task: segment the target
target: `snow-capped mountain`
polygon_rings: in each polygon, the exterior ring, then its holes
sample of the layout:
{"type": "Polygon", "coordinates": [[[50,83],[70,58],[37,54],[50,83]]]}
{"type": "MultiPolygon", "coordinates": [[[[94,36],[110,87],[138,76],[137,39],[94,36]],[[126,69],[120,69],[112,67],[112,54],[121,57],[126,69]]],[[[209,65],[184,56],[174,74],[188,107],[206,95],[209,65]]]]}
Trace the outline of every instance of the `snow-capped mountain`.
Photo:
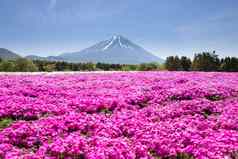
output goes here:
{"type": "Polygon", "coordinates": [[[105,63],[122,64],[137,64],[141,63],[158,62],[163,62],[163,59],[160,58],[150,53],[141,47],[135,44],[129,40],[120,35],[116,35],[109,39],[98,43],[97,44],[90,47],[79,52],[69,53],[65,53],[59,56],[60,58],[66,60],[64,61],[77,62],[101,62],[105,63]]]}

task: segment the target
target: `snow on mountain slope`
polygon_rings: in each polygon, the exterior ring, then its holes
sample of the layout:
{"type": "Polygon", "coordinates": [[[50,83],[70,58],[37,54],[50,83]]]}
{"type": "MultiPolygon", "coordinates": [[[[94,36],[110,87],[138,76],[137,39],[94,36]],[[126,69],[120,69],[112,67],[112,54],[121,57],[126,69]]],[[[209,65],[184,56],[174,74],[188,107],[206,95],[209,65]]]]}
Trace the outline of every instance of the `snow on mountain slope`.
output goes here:
{"type": "Polygon", "coordinates": [[[79,52],[70,53],[66,53],[59,56],[61,58],[67,61],[76,62],[99,62],[108,63],[129,64],[135,64],[153,62],[163,62],[163,59],[160,58],[150,53],[141,47],[120,35],[116,35],[114,36],[108,40],[103,41],[96,44],[91,47],[90,47],[79,52]]]}

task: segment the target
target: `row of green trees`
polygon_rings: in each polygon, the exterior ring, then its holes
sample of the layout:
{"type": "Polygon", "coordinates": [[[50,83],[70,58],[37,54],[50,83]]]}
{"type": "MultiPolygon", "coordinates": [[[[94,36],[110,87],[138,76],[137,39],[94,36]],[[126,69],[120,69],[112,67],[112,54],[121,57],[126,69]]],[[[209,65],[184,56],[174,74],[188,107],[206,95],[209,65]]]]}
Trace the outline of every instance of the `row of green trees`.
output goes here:
{"type": "Polygon", "coordinates": [[[238,58],[234,57],[231,57],[219,58],[217,54],[216,54],[214,50],[213,52],[207,52],[199,53],[194,55],[193,61],[189,58],[185,56],[182,56],[181,58],[177,56],[170,56],[166,58],[165,64],[165,68],[170,71],[216,71],[233,72],[237,72],[238,70],[238,58]]]}
{"type": "Polygon", "coordinates": [[[3,72],[33,72],[38,71],[38,69],[36,65],[30,60],[23,58],[18,58],[20,59],[12,60],[1,60],[0,58],[0,71],[3,72]]]}
{"type": "Polygon", "coordinates": [[[1,60],[0,58],[0,71],[3,72],[36,72],[38,71],[43,72],[64,71],[141,71],[158,70],[162,68],[158,63],[151,63],[136,65],[120,64],[116,64],[96,63],[97,64],[91,63],[71,63],[59,61],[47,61],[37,60],[33,61],[23,58],[19,58],[21,59],[13,60],[1,60]]]}
{"type": "Polygon", "coordinates": [[[77,63],[59,62],[61,61],[54,62],[37,60],[32,62],[34,62],[34,63],[37,67],[39,71],[45,71],[49,72],[54,71],[141,71],[158,70],[162,68],[160,64],[158,63],[149,63],[136,65],[124,64],[113,64],[99,63],[93,64],[95,63],[77,63]]]}
{"type": "Polygon", "coordinates": [[[24,58],[20,58],[15,60],[0,60],[0,71],[5,72],[34,72],[39,71],[43,72],[62,71],[102,71],[100,70],[107,71],[151,71],[158,70],[181,71],[215,71],[238,72],[238,58],[234,57],[226,57],[220,59],[215,52],[206,52],[195,54],[193,60],[185,56],[180,57],[176,56],[171,56],[167,57],[164,64],[154,63],[148,63],[136,65],[121,64],[91,63],[71,63],[59,61],[46,61],[38,60],[32,61],[24,58]]]}

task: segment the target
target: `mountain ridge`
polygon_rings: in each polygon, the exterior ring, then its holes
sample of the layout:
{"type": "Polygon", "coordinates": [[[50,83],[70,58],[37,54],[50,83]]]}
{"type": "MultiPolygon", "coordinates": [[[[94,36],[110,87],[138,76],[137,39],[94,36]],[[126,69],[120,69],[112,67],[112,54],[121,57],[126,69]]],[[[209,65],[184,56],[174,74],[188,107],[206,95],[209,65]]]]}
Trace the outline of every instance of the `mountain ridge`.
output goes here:
{"type": "MultiPolygon", "coordinates": [[[[164,60],[154,55],[146,50],[140,46],[132,42],[126,38],[120,35],[114,35],[109,39],[96,43],[96,44],[77,52],[65,53],[63,53],[57,56],[53,56],[43,57],[35,55],[31,55],[25,56],[25,58],[33,60],[59,61],[71,62],[76,63],[84,63],[88,62],[97,63],[102,62],[100,63],[119,64],[136,64],[145,63],[158,62],[163,64],[164,60]]],[[[8,60],[13,60],[19,58],[21,58],[21,56],[9,50],[2,48],[0,48],[0,58],[8,60]]]]}
{"type": "Polygon", "coordinates": [[[126,38],[120,35],[114,35],[114,36],[107,40],[106,40],[99,42],[92,46],[82,50],[78,52],[66,53],[64,53],[58,56],[68,61],[73,62],[95,62],[93,63],[100,62],[107,63],[128,64],[137,64],[141,63],[158,62],[162,63],[164,60],[158,57],[147,51],[143,48],[136,44],[135,44],[126,38]]]}
{"type": "Polygon", "coordinates": [[[9,50],[4,48],[0,48],[0,58],[4,60],[14,60],[20,58],[21,58],[21,56],[9,50]]]}

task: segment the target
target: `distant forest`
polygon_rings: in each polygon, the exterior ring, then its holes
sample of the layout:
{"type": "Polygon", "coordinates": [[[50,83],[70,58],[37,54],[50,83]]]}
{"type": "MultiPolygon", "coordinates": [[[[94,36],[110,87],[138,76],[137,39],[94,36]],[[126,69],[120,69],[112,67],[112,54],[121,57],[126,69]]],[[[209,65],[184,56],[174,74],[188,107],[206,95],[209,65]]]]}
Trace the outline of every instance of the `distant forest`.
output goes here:
{"type": "Polygon", "coordinates": [[[207,52],[199,53],[195,54],[193,60],[185,56],[180,57],[178,56],[170,56],[166,58],[165,63],[162,64],[158,63],[147,63],[135,65],[121,64],[91,63],[73,63],[58,61],[50,61],[36,60],[32,61],[28,59],[23,58],[19,58],[15,60],[4,60],[0,59],[0,72],[42,72],[65,71],[154,71],[158,70],[179,71],[211,71],[234,72],[238,72],[238,57],[231,57],[219,58],[217,54],[213,51],[214,52],[207,52]]]}

